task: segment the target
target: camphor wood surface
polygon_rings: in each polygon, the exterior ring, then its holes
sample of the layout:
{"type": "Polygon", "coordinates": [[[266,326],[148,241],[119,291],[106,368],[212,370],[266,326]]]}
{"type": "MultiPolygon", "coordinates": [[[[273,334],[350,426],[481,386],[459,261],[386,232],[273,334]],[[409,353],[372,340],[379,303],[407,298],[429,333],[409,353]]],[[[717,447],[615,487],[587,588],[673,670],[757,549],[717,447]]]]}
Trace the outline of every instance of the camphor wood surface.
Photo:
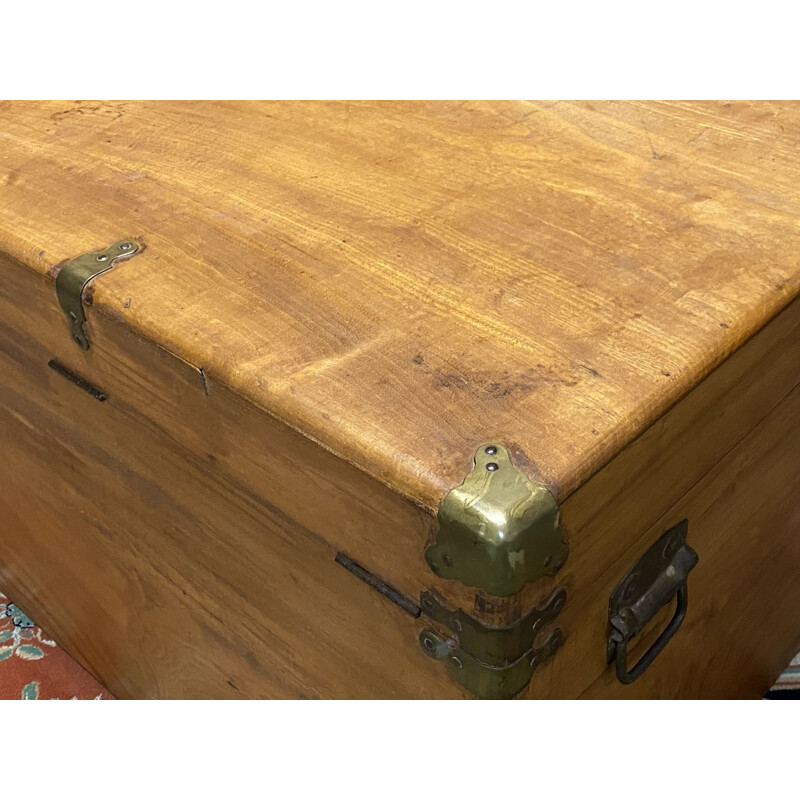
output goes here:
{"type": "Polygon", "coordinates": [[[332,562],[340,549],[414,599],[426,587],[495,625],[511,621],[553,587],[543,580],[508,601],[488,597],[434,577],[421,556],[441,497],[464,478],[477,444],[495,438],[513,451],[517,463],[557,494],[572,551],[555,582],[568,586],[564,648],[537,673],[526,696],[756,696],[797,646],[796,504],[797,303],[798,142],[800,106],[776,104],[508,104],[273,104],[5,103],[0,105],[0,403],[4,493],[0,500],[0,582],[119,696],[465,696],[440,665],[420,653],[416,621],[332,562]],[[625,690],[603,662],[608,594],[649,543],[685,514],[702,563],[692,575],[689,618],[649,676],[625,690]],[[130,235],[144,244],[144,251],[95,281],[89,293],[88,353],[72,344],[51,281],[61,261],[130,235]],[[108,392],[102,405],[45,367],[52,357],[108,392]],[[717,684],[697,673],[706,652],[727,653],[717,684]],[[745,603],[740,588],[748,583],[764,590],[745,603]]]}
{"type": "Polygon", "coordinates": [[[94,306],[123,317],[129,325],[401,493],[432,509],[462,477],[476,444],[492,437],[514,445],[527,456],[527,470],[566,497],[784,305],[798,290],[797,221],[800,197],[800,107],[775,104],[284,103],[272,104],[11,103],[0,106],[0,241],[3,251],[43,273],[64,259],[132,235],[144,242],[148,250],[95,282],[94,306]]]}

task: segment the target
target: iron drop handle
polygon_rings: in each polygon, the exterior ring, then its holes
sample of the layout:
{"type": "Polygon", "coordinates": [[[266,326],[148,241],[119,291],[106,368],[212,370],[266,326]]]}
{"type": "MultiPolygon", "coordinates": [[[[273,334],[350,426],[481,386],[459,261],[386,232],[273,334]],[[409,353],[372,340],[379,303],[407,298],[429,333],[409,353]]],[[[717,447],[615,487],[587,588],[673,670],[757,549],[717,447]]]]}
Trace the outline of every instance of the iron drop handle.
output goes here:
{"type": "Polygon", "coordinates": [[[687,574],[699,563],[697,553],[686,544],[688,521],[684,520],[663,534],[634,565],[612,593],[609,603],[609,620],[611,628],[607,641],[607,661],[615,663],[617,679],[624,684],[630,684],[639,678],[661,652],[680,627],[686,615],[688,604],[687,574]],[[655,614],[677,595],[676,609],[670,622],[657,639],[635,665],[629,669],[627,663],[627,649],[629,641],[642,631],[655,614]]]}

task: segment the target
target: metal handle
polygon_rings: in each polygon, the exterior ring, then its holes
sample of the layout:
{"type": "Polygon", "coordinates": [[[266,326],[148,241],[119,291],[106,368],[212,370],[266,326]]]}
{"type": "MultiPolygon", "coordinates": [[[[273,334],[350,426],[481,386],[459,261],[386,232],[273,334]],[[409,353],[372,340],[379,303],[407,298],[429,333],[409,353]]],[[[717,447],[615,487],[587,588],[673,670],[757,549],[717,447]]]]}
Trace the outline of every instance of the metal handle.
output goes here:
{"type": "Polygon", "coordinates": [[[686,544],[688,521],[683,520],[660,537],[656,542],[635,564],[612,593],[609,603],[609,618],[611,629],[607,641],[607,661],[615,663],[617,679],[624,684],[629,684],[638,679],[661,652],[680,627],[686,615],[688,604],[687,574],[699,562],[696,552],[686,544]],[[673,596],[677,597],[676,610],[669,624],[630,671],[627,665],[627,645],[673,596]]]}
{"type": "Polygon", "coordinates": [[[629,640],[622,635],[618,630],[614,629],[609,638],[616,642],[615,653],[615,664],[617,679],[624,684],[629,684],[638,679],[653,662],[680,627],[685,617],[688,604],[688,588],[685,582],[677,592],[677,604],[675,612],[669,624],[635,665],[629,671],[627,665],[627,644],[629,640]]]}

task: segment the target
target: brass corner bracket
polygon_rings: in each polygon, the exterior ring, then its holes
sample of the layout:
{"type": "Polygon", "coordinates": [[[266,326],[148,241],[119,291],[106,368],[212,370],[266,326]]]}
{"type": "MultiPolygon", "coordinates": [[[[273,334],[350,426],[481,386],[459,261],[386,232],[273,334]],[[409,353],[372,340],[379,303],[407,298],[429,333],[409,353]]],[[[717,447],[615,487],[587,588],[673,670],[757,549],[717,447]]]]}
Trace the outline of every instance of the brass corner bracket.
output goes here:
{"type": "Polygon", "coordinates": [[[104,250],[85,254],[72,259],[62,266],[56,278],[56,291],[59,304],[69,319],[71,336],[81,349],[88,350],[90,345],[84,327],[86,319],[83,303],[83,292],[87,284],[98,275],[110,269],[117,262],[135,255],[140,248],[138,243],[132,240],[124,240],[115,243],[104,250]]]}
{"type": "Polygon", "coordinates": [[[507,450],[499,444],[487,443],[479,447],[474,458],[474,466],[460,486],[450,491],[440,504],[438,512],[439,529],[434,542],[425,550],[425,558],[430,568],[440,577],[457,580],[468,586],[479,588],[492,595],[505,597],[517,593],[528,583],[557,572],[567,560],[568,547],[559,524],[559,510],[554,495],[542,484],[533,482],[513,463],[507,450]]]}

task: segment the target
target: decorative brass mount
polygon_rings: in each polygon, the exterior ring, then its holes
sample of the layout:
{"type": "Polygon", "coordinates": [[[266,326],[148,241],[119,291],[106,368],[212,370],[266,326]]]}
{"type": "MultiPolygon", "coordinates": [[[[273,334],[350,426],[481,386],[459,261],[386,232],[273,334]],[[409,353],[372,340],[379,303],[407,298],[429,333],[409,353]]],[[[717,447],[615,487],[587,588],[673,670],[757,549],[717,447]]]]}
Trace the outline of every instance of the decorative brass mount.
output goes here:
{"type": "Polygon", "coordinates": [[[90,345],[84,327],[86,319],[82,298],[84,289],[93,278],[111,268],[117,262],[135,255],[139,249],[139,244],[131,240],[124,240],[114,244],[102,251],[88,253],[75,258],[63,265],[56,278],[56,291],[59,304],[69,319],[71,336],[81,349],[88,350],[90,345]]]}
{"type": "Polygon", "coordinates": [[[534,641],[547,624],[553,621],[565,605],[567,592],[562,588],[557,588],[542,607],[533,609],[521,619],[507,627],[497,628],[484,625],[461,610],[449,611],[432,592],[424,592],[421,597],[423,612],[453,633],[446,638],[428,627],[422,630],[419,639],[424,652],[435,659],[444,661],[451,676],[480,699],[506,699],[514,697],[530,682],[534,670],[553,655],[565,638],[559,628],[554,629],[539,647],[534,647],[534,641]]]}
{"type": "Polygon", "coordinates": [[[474,458],[474,466],[460,486],[450,491],[440,504],[438,515],[439,528],[435,542],[426,549],[425,558],[431,569],[440,577],[458,580],[467,586],[480,588],[492,595],[505,597],[517,593],[528,583],[558,571],[566,561],[569,549],[559,525],[559,511],[555,498],[544,484],[532,482],[512,461],[507,450],[498,444],[488,443],[479,447],[474,458]]]}
{"type": "Polygon", "coordinates": [[[542,606],[535,608],[510,625],[503,627],[485,625],[461,609],[452,612],[433,591],[426,590],[421,593],[419,605],[342,552],[336,554],[335,561],[415,619],[424,614],[440,628],[446,628],[450,633],[442,634],[427,626],[420,632],[419,641],[425,653],[433,658],[444,661],[454,679],[479,698],[505,699],[517,695],[529,682],[535,669],[555,652],[564,640],[563,632],[558,627],[545,636],[543,632],[562,610],[566,602],[566,590],[558,587],[542,606]],[[536,647],[536,640],[542,638],[543,642],[536,647]]]}

